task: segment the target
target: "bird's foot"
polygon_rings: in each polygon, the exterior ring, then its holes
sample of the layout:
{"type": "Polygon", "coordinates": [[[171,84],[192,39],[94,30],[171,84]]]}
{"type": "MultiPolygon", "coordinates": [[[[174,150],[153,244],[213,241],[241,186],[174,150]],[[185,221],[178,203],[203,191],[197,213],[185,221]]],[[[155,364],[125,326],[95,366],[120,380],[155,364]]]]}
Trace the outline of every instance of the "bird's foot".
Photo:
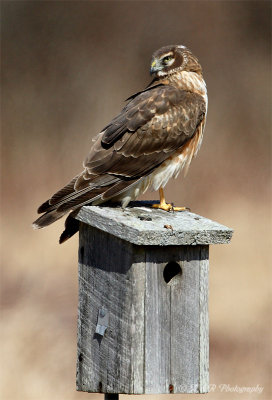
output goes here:
{"type": "Polygon", "coordinates": [[[174,207],[173,204],[168,203],[164,202],[159,203],[161,204],[153,204],[152,207],[155,208],[161,209],[165,211],[190,211],[190,209],[186,207],[174,207]]]}

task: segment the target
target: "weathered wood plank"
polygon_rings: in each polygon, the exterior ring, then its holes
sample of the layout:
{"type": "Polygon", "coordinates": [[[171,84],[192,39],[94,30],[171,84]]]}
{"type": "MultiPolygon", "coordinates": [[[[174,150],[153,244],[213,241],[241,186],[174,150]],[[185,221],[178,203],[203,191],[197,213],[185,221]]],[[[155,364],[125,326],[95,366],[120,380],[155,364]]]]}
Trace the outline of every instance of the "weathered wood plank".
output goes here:
{"type": "Polygon", "coordinates": [[[208,299],[201,298],[199,288],[202,287],[202,292],[206,294],[208,281],[208,250],[207,246],[171,246],[166,250],[159,247],[147,248],[146,263],[146,305],[145,309],[146,329],[145,346],[146,350],[145,359],[145,376],[146,382],[145,393],[205,393],[208,383],[208,375],[204,372],[208,371],[208,355],[207,351],[208,331],[208,308],[203,302],[208,299]],[[181,268],[181,273],[179,273],[167,284],[163,277],[163,272],[169,262],[178,264],[181,268]]]}
{"type": "Polygon", "coordinates": [[[144,299],[141,293],[144,293],[145,277],[141,272],[143,268],[141,250],[136,248],[132,252],[132,246],[99,230],[83,225],[80,231],[79,272],[79,302],[78,337],[77,389],[85,391],[94,392],[123,393],[137,393],[143,391],[143,341],[142,337],[144,330],[144,299]],[[109,312],[109,325],[103,337],[95,333],[98,313],[102,307],[109,312]]]}
{"type": "Polygon", "coordinates": [[[199,314],[199,270],[200,246],[181,246],[176,261],[178,261],[182,269],[182,275],[170,286],[171,292],[171,379],[172,389],[174,393],[178,393],[182,392],[189,393],[194,393],[199,392],[199,349],[200,337],[199,314]]]}
{"type": "Polygon", "coordinates": [[[171,339],[170,322],[170,312],[171,308],[169,292],[168,288],[163,278],[163,271],[165,264],[165,257],[167,256],[163,250],[159,248],[154,248],[149,251],[147,249],[146,260],[146,282],[145,305],[145,393],[149,394],[164,393],[168,393],[170,370],[170,343],[171,339]]]}
{"type": "Polygon", "coordinates": [[[200,260],[199,273],[200,277],[199,279],[200,283],[199,292],[199,307],[200,329],[200,340],[199,344],[200,364],[200,370],[199,377],[200,375],[199,387],[200,393],[207,393],[209,390],[209,313],[208,309],[209,283],[209,246],[201,246],[200,252],[201,252],[200,260]]]}
{"type": "Polygon", "coordinates": [[[152,208],[148,202],[134,202],[131,207],[124,209],[120,207],[92,206],[85,206],[81,208],[76,217],[79,220],[127,241],[139,245],[157,245],[161,246],[176,245],[196,245],[200,244],[205,245],[223,243],[229,243],[233,232],[232,230],[218,223],[187,211],[183,212],[167,212],[152,208]],[[173,229],[168,229],[164,226],[171,226],[173,229]]]}
{"type": "Polygon", "coordinates": [[[130,334],[132,339],[131,352],[130,388],[130,392],[136,394],[140,394],[144,392],[144,343],[145,321],[144,317],[145,305],[145,299],[143,295],[145,288],[146,281],[145,266],[145,254],[144,249],[133,246],[133,248],[137,255],[133,260],[132,269],[131,273],[133,277],[133,285],[131,295],[131,308],[130,312],[131,324],[130,334]]]}

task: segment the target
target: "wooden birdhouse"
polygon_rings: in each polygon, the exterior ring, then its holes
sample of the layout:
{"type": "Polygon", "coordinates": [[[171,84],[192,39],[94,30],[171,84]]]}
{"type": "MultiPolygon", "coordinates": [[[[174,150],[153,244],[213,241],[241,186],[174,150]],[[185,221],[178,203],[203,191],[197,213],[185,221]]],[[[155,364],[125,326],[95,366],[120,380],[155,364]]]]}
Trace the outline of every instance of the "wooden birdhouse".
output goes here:
{"type": "Polygon", "coordinates": [[[81,221],[80,228],[79,259],[79,290],[77,390],[89,392],[139,394],[194,393],[204,393],[209,391],[209,331],[208,296],[209,244],[229,243],[232,235],[232,230],[215,222],[190,212],[167,212],[151,208],[148,202],[135,202],[131,207],[124,209],[116,207],[85,206],[78,212],[77,219],[81,221]]]}

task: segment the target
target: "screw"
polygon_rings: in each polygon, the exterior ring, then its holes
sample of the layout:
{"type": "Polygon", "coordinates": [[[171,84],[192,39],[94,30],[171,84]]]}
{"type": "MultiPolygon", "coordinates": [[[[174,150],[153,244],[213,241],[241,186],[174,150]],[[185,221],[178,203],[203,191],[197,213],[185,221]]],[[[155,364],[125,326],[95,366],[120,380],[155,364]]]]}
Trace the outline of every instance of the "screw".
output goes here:
{"type": "Polygon", "coordinates": [[[101,318],[105,317],[106,313],[107,312],[103,309],[101,309],[99,313],[100,317],[103,317],[101,318]]]}

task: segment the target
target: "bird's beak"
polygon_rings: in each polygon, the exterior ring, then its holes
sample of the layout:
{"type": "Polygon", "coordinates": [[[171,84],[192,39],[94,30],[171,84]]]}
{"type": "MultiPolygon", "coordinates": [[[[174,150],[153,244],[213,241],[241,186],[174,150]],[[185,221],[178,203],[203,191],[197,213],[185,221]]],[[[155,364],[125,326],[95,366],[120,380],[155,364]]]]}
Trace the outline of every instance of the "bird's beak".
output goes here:
{"type": "Polygon", "coordinates": [[[156,72],[160,70],[161,68],[159,61],[156,59],[154,60],[153,60],[152,64],[151,62],[150,73],[151,75],[156,72]]]}

